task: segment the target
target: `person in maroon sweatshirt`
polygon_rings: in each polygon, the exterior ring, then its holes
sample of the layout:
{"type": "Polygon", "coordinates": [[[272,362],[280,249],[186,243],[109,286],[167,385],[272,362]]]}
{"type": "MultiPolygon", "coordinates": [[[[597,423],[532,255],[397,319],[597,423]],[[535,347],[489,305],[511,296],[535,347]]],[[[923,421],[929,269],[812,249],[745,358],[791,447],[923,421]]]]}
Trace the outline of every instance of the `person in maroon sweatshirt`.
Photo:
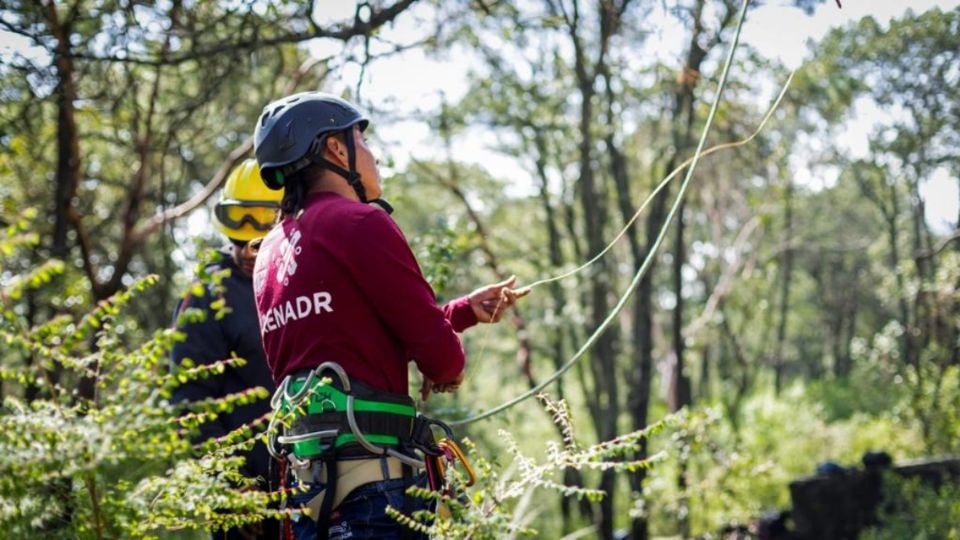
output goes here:
{"type": "MultiPolygon", "coordinates": [[[[378,164],[362,133],[369,122],[354,105],[327,94],[309,92],[288,97],[267,105],[256,127],[255,145],[263,179],[269,187],[286,189],[281,205],[282,219],[262,243],[254,273],[254,288],[264,349],[275,381],[331,360],[340,364],[351,379],[391,394],[408,394],[408,362],[412,360],[423,376],[422,399],[432,392],[455,391],[463,380],[465,357],[458,333],[480,322],[497,322],[505,310],[530,290],[512,290],[516,278],[482,288],[440,307],[398,225],[390,218],[391,207],[380,199],[382,193],[378,164]]],[[[330,516],[319,516],[320,524],[301,518],[295,524],[298,538],[400,538],[406,529],[385,514],[387,504],[399,509],[407,485],[402,478],[390,478],[362,486],[346,495],[330,516]]]]}

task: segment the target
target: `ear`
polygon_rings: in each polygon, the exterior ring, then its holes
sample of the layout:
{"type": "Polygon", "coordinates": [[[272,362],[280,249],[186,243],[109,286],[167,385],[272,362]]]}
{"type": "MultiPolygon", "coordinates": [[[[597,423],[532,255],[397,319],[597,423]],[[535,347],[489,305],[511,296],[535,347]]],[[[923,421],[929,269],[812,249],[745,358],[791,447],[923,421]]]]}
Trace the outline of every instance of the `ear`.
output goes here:
{"type": "Polygon", "coordinates": [[[346,166],[348,159],[346,145],[341,141],[339,137],[335,135],[329,135],[325,141],[325,151],[327,159],[346,166]]]}

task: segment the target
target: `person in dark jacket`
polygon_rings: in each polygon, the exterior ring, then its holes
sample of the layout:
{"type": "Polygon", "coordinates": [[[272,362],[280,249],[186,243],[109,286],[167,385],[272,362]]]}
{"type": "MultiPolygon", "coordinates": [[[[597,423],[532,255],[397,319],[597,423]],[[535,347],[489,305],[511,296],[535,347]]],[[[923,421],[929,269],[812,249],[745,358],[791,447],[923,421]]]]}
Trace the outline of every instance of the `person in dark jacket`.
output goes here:
{"type": "MultiPolygon", "coordinates": [[[[180,313],[189,308],[199,309],[207,313],[203,321],[188,324],[181,328],[186,338],[175,345],[172,351],[172,361],[178,365],[188,358],[196,365],[209,364],[236,356],[247,360],[244,365],[227,369],[223,374],[189,382],[179,387],[173,397],[175,402],[194,401],[221,397],[261,386],[271,393],[276,389],[262,347],[251,279],[259,244],[275,220],[282,194],[265,188],[259,177],[259,170],[255,160],[246,160],[230,174],[215,208],[215,225],[233,244],[220,251],[216,260],[206,267],[207,274],[228,269],[230,274],[222,282],[222,288],[215,292],[210,286],[202,296],[187,295],[180,303],[174,316],[175,324],[180,313]],[[211,304],[222,297],[230,311],[219,321],[211,304]]],[[[242,426],[262,417],[270,412],[269,399],[263,399],[234,409],[200,425],[200,441],[222,437],[242,426]]],[[[245,475],[258,479],[262,490],[278,489],[278,474],[263,443],[259,442],[246,454],[245,475]]],[[[279,525],[274,521],[268,520],[261,523],[214,534],[214,538],[241,539],[279,537],[279,525]]]]}

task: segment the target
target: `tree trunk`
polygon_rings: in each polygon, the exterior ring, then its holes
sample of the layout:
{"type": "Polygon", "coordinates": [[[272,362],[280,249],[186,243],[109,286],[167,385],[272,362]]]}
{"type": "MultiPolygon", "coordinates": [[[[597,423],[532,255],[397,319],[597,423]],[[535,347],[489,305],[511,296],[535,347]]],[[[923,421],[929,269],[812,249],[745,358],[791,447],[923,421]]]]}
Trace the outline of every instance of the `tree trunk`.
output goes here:
{"type": "MultiPolygon", "coordinates": [[[[673,330],[674,362],[668,401],[671,412],[676,412],[692,404],[691,399],[690,381],[684,365],[684,355],[685,349],[683,331],[683,280],[682,271],[685,260],[684,232],[685,222],[684,218],[686,203],[684,200],[678,208],[676,227],[674,256],[672,267],[673,285],[676,301],[673,313],[673,330]]],[[[685,538],[689,537],[689,525],[690,501],[686,495],[688,462],[681,454],[678,465],[677,485],[679,494],[679,506],[677,520],[678,531],[681,537],[685,538]]]]}
{"type": "MultiPolygon", "coordinates": [[[[585,222],[587,251],[591,257],[605,248],[603,233],[607,218],[601,187],[597,184],[592,153],[594,142],[593,134],[595,86],[598,76],[605,71],[604,59],[610,36],[614,33],[619,21],[612,4],[604,2],[599,7],[601,33],[597,60],[592,66],[587,58],[579,34],[580,13],[578,4],[574,2],[572,18],[567,18],[575,56],[574,69],[581,101],[579,124],[579,183],[581,203],[585,222]]],[[[601,405],[600,414],[594,418],[597,437],[601,441],[613,439],[617,434],[617,422],[620,411],[618,384],[614,351],[614,328],[610,328],[597,339],[590,357],[590,367],[594,375],[596,397],[601,405]]],[[[608,266],[602,258],[595,263],[589,275],[590,283],[591,327],[598,328],[609,312],[608,295],[608,266]]],[[[599,489],[604,490],[606,494],[600,503],[598,535],[605,540],[614,538],[615,472],[611,469],[602,473],[599,489]]]]}
{"type": "Polygon", "coordinates": [[[706,343],[702,346],[701,355],[701,365],[699,374],[697,399],[703,401],[709,400],[711,395],[711,355],[712,347],[710,343],[706,343]]]}
{"type": "MultiPolygon", "coordinates": [[[[627,398],[632,420],[632,428],[637,430],[646,428],[648,423],[648,411],[652,381],[652,286],[651,275],[649,271],[642,279],[638,287],[634,308],[633,323],[633,333],[635,342],[637,363],[634,378],[630,381],[632,391],[627,398]]],[[[633,518],[631,525],[631,540],[648,540],[648,518],[644,515],[633,518]]],[[[630,476],[631,487],[638,497],[643,498],[646,470],[641,468],[630,476]]],[[[636,459],[647,458],[647,441],[643,438],[636,459]]],[[[651,216],[656,210],[658,205],[655,201],[651,216]]],[[[666,193],[660,197],[665,198],[666,193]]]]}
{"type": "Polygon", "coordinates": [[[912,323],[910,313],[909,304],[906,297],[906,287],[903,273],[900,268],[899,233],[897,221],[899,213],[899,203],[895,184],[885,180],[890,198],[890,209],[881,208],[884,214],[890,246],[889,252],[891,269],[894,273],[897,286],[898,303],[900,314],[900,322],[904,330],[901,342],[901,352],[903,360],[909,365],[913,363],[913,350],[911,332],[912,323]]]}
{"type": "MultiPolygon", "coordinates": [[[[632,382],[633,393],[630,399],[630,408],[634,429],[642,429],[647,426],[653,363],[652,321],[653,317],[653,277],[657,262],[654,258],[638,286],[634,318],[634,339],[637,349],[637,360],[636,377],[632,382]]],[[[687,58],[680,72],[674,94],[674,103],[671,115],[674,150],[663,171],[671,172],[678,162],[681,154],[688,147],[694,119],[694,89],[702,62],[708,52],[699,44],[703,31],[701,19],[705,4],[704,0],[699,0],[694,8],[693,17],[694,26],[688,46],[687,58]]],[[[646,245],[643,251],[643,259],[648,255],[665,220],[667,204],[671,191],[668,185],[652,203],[646,222],[646,245]]],[[[636,540],[646,540],[648,536],[648,520],[644,515],[633,519],[631,526],[631,539],[636,540]]],[[[631,487],[642,497],[646,471],[640,470],[631,476],[631,487]]],[[[638,458],[646,458],[646,442],[642,446],[642,453],[638,458]]],[[[637,269],[642,262],[642,258],[634,262],[637,269]]],[[[724,23],[717,32],[723,31],[724,23]]]]}
{"type": "Polygon", "coordinates": [[[56,184],[53,213],[54,219],[54,228],[52,237],[51,252],[53,257],[63,259],[68,255],[69,249],[67,235],[73,215],[73,203],[79,183],[81,163],[79,153],[78,130],[75,117],[75,102],[77,98],[77,90],[75,80],[75,70],[71,52],[69,25],[61,24],[54,2],[48,2],[45,14],[52,33],[56,41],[54,60],[56,66],[58,82],[56,89],[57,99],[57,166],[55,180],[56,184]]]}
{"type": "Polygon", "coordinates": [[[689,376],[685,369],[684,360],[685,347],[683,333],[683,308],[684,304],[683,293],[683,280],[682,271],[685,260],[684,232],[685,226],[685,214],[686,202],[681,202],[678,211],[676,226],[675,244],[672,271],[673,285],[676,301],[673,313],[673,340],[675,360],[674,371],[671,381],[670,395],[668,399],[671,412],[675,412],[691,404],[691,393],[689,376]]]}
{"type": "MultiPolygon", "coordinates": [[[[591,256],[600,252],[604,247],[603,226],[606,220],[606,214],[597,191],[591,155],[593,140],[591,129],[593,91],[591,82],[589,86],[581,86],[582,105],[581,110],[580,178],[582,207],[584,215],[588,250],[591,256]]],[[[598,440],[609,440],[617,436],[616,421],[619,415],[617,382],[611,334],[606,331],[597,341],[591,355],[597,395],[605,406],[600,417],[595,418],[598,440]]],[[[598,328],[609,311],[607,277],[607,266],[601,258],[593,267],[590,291],[591,315],[591,328],[598,328]]],[[[613,538],[614,474],[612,470],[603,473],[600,488],[607,492],[600,504],[601,513],[599,527],[600,538],[608,539],[613,538]]]]}
{"type": "Polygon", "coordinates": [[[786,330],[789,313],[789,296],[792,277],[793,261],[793,251],[791,245],[793,233],[793,213],[792,202],[794,190],[792,179],[787,174],[784,196],[784,231],[783,240],[785,247],[782,254],[781,269],[781,281],[778,324],[774,362],[774,384],[775,392],[778,396],[783,387],[784,353],[784,347],[786,340],[786,330]]]}

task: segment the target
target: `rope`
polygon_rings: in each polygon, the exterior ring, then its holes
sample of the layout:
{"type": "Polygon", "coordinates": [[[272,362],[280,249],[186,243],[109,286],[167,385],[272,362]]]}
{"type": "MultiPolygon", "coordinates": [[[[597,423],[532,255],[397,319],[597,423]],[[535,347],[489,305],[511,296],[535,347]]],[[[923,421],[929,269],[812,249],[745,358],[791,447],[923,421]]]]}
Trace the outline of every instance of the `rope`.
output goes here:
{"type": "MultiPolygon", "coordinates": [[[[463,419],[447,422],[451,426],[461,426],[493,416],[537,394],[554,382],[574,365],[593,345],[620,312],[648,270],[662,243],[680,205],[683,200],[704,149],[706,139],[715,117],[740,36],[750,0],[743,0],[734,37],[723,68],[717,91],[699,140],[696,151],[690,161],[690,166],[668,215],[646,257],[627,288],[614,307],[593,333],[573,356],[551,376],[524,393],[500,405],[481,413],[463,419]]],[[[608,251],[611,247],[625,232],[626,226],[609,245],[595,257],[577,269],[557,277],[539,281],[530,286],[539,285],[567,277],[587,267],[608,251]]],[[[662,182],[628,223],[627,227],[635,221],[643,209],[676,172],[683,168],[684,164],[662,182]]],[[[786,85],[777,100],[778,104],[786,89],[786,85]]]]}
{"type": "MultiPolygon", "coordinates": [[[[647,197],[638,209],[606,247],[590,260],[575,268],[561,274],[536,281],[523,287],[532,289],[547,284],[568,278],[586,269],[608,253],[626,233],[652,201],[663,189],[670,182],[693,162],[692,156],[675,168],[647,197]]],[[[738,141],[724,143],[715,145],[704,151],[700,156],[704,157],[723,150],[740,147],[750,143],[761,133],[778,108],[786,94],[798,69],[792,71],[781,88],[776,98],[754,131],[747,137],[738,141]]],[[[467,378],[471,378],[481,364],[487,350],[491,332],[490,326],[484,332],[480,349],[475,361],[470,362],[468,367],[467,378]]],[[[493,315],[494,319],[502,306],[502,298],[496,307],[493,315]]]]}
{"type": "MultiPolygon", "coordinates": [[[[561,274],[536,281],[524,287],[532,288],[558,281],[574,275],[580,272],[595,263],[613,248],[635,222],[654,198],[661,192],[668,183],[674,179],[677,175],[691,164],[696,156],[692,156],[676,167],[652,192],[609,244],[593,258],[576,268],[561,274]]],[[[756,129],[747,137],[739,141],[719,144],[704,151],[700,156],[705,157],[722,150],[739,147],[749,143],[758,136],[778,108],[790,85],[797,70],[795,69],[790,74],[773,104],[769,109],[756,129]]]]}

